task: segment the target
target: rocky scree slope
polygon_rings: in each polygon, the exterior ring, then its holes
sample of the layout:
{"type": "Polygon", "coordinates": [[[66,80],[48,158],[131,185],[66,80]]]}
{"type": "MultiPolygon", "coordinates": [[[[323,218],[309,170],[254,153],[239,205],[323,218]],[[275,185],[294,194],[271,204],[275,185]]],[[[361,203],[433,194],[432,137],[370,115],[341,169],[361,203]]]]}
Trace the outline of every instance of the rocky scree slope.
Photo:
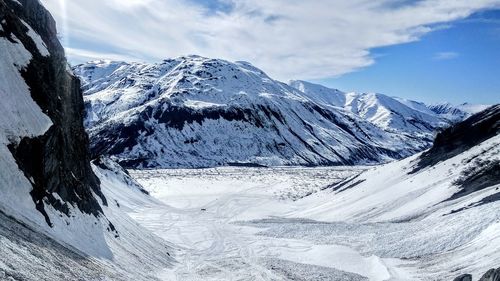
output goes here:
{"type": "Polygon", "coordinates": [[[336,103],[344,103],[348,97],[340,92],[336,95],[312,95],[268,77],[265,73],[246,62],[231,62],[194,56],[188,56],[168,60],[155,64],[96,61],[74,67],[74,72],[82,79],[87,115],[85,123],[91,138],[91,150],[94,155],[108,155],[127,167],[138,168],[169,167],[201,167],[225,165],[336,165],[371,164],[406,157],[430,146],[435,129],[449,124],[448,120],[432,116],[403,117],[406,123],[411,123],[414,129],[408,132],[388,129],[354,111],[338,107],[336,103]]]}

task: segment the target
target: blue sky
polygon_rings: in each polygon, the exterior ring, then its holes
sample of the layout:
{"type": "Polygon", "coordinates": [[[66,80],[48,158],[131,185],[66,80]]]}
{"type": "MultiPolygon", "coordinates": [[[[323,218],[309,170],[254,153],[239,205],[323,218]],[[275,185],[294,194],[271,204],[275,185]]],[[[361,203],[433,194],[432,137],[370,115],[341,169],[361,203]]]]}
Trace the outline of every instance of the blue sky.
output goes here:
{"type": "Polygon", "coordinates": [[[58,0],[41,0],[55,17],[63,44],[72,64],[98,59],[156,62],[166,58],[192,54],[232,61],[242,60],[247,61],[262,69],[273,78],[283,81],[298,79],[316,82],[345,91],[376,92],[432,103],[446,101],[454,103],[500,103],[500,0],[352,0],[348,1],[324,0],[307,1],[297,0],[94,0],[79,1],[58,0]]]}
{"type": "Polygon", "coordinates": [[[376,61],[373,65],[332,79],[320,79],[313,81],[329,86],[349,91],[366,92],[377,92],[431,102],[441,102],[448,101],[454,103],[468,102],[473,103],[500,103],[500,10],[494,10],[477,13],[465,19],[449,23],[449,26],[424,35],[420,41],[387,47],[373,49],[376,61]]]}

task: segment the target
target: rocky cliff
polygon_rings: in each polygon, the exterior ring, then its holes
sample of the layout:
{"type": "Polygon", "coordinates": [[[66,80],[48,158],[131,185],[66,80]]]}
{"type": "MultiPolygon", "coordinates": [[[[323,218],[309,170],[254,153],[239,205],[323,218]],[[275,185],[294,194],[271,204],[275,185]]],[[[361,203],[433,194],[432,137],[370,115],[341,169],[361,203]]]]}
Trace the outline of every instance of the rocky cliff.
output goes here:
{"type": "MultiPolygon", "coordinates": [[[[32,187],[30,194],[37,210],[44,215],[46,221],[50,226],[51,222],[45,210],[47,204],[68,215],[70,205],[78,207],[82,212],[97,216],[103,212],[93,193],[100,197],[105,204],[105,199],[100,190],[99,181],[91,170],[88,143],[88,137],[84,130],[83,123],[84,108],[79,80],[74,77],[66,61],[64,51],[58,40],[54,19],[37,0],[0,0],[0,29],[2,80],[0,88],[2,99],[2,107],[6,112],[2,118],[0,132],[3,141],[0,145],[7,145],[11,155],[3,157],[3,166],[12,166],[9,160],[11,156],[32,187]],[[38,123],[42,124],[39,129],[32,129],[38,123]]],[[[21,185],[15,178],[15,171],[8,167],[13,172],[2,170],[0,190],[10,188],[14,185],[21,185]]]]}

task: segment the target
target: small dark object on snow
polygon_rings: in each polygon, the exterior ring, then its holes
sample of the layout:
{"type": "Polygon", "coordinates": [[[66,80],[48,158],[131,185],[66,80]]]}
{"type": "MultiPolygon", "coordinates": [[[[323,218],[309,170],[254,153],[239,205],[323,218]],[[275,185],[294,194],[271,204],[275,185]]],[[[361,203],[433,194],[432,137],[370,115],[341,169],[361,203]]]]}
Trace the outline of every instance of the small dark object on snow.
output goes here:
{"type": "Polygon", "coordinates": [[[206,209],[204,208],[202,208],[201,211],[206,211],[206,209]]]}

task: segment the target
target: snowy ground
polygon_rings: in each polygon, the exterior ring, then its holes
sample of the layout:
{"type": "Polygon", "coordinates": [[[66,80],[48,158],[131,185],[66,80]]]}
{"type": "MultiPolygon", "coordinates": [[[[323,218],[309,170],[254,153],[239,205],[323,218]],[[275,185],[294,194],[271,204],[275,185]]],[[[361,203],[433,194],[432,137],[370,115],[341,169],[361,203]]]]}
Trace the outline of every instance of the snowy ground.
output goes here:
{"type": "Polygon", "coordinates": [[[149,205],[139,204],[130,209],[130,215],[143,226],[180,248],[175,257],[178,262],[177,266],[159,273],[160,279],[169,280],[451,280],[465,270],[480,271],[493,265],[500,240],[498,233],[499,223],[498,203],[493,203],[473,208],[453,215],[430,217],[422,220],[365,222],[350,218],[343,221],[338,216],[322,222],[301,218],[306,214],[311,214],[317,205],[328,201],[328,186],[352,178],[368,168],[362,167],[338,168],[217,168],[211,169],[130,171],[132,176],[140,182],[159,202],[149,205]],[[477,259],[475,266],[469,263],[477,259]],[[493,247],[486,248],[489,242],[493,247]]]}
{"type": "Polygon", "coordinates": [[[177,267],[161,273],[161,277],[167,280],[364,280],[368,277],[372,280],[385,280],[397,271],[394,267],[402,262],[392,259],[381,259],[376,256],[363,256],[355,250],[346,246],[318,243],[310,239],[288,239],[259,235],[260,229],[244,221],[281,216],[294,210],[294,200],[300,195],[309,194],[361,172],[363,168],[317,168],[313,169],[301,168],[278,168],[274,169],[242,168],[218,168],[197,170],[164,170],[132,171],[132,175],[155,197],[167,205],[137,206],[131,214],[138,222],[158,235],[181,248],[176,257],[179,263],[177,267]]]}
{"type": "Polygon", "coordinates": [[[293,210],[293,202],[298,196],[313,193],[329,185],[361,172],[362,168],[349,169],[341,168],[280,168],[270,169],[248,168],[219,168],[196,170],[166,170],[132,171],[132,175],[155,197],[167,205],[162,209],[157,205],[135,209],[131,216],[144,226],[150,229],[156,234],[182,248],[176,256],[179,266],[161,274],[165,280],[266,280],[366,280],[365,275],[373,280],[382,280],[389,275],[386,264],[375,256],[364,257],[354,250],[343,246],[318,244],[308,240],[275,238],[258,235],[259,229],[239,222],[246,220],[267,218],[282,215],[293,210]],[[340,255],[343,259],[335,259],[340,255]]]}

